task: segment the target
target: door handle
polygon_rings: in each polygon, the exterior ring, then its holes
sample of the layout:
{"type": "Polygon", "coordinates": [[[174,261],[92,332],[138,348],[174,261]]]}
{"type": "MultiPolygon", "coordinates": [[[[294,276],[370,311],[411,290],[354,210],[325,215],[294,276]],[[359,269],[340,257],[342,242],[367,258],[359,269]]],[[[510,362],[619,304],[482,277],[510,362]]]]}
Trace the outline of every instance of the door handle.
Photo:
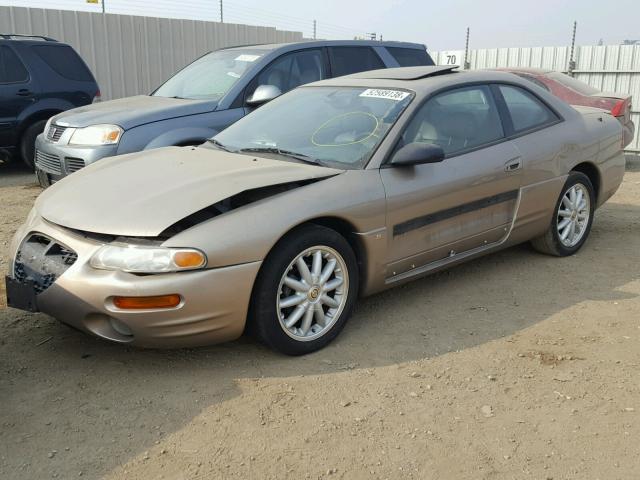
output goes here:
{"type": "Polygon", "coordinates": [[[507,172],[511,172],[516,171],[522,168],[522,162],[520,157],[509,160],[505,165],[504,170],[507,172]]]}
{"type": "Polygon", "coordinates": [[[33,95],[33,92],[27,89],[19,89],[16,94],[19,96],[29,96],[33,95]]]}

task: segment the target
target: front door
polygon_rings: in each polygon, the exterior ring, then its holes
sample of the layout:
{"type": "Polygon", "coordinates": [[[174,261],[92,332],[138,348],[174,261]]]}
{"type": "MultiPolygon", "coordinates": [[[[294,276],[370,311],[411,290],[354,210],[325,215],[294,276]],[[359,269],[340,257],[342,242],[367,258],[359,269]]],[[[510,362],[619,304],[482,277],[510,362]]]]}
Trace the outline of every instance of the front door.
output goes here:
{"type": "Polygon", "coordinates": [[[387,224],[389,235],[388,277],[410,273],[415,269],[482,246],[498,242],[507,235],[517,207],[521,179],[522,163],[518,151],[512,142],[506,140],[501,120],[490,89],[485,84],[448,90],[429,99],[417,112],[403,133],[400,145],[416,142],[437,144],[443,148],[446,156],[442,162],[408,167],[387,167],[380,170],[387,197],[387,224]]]}

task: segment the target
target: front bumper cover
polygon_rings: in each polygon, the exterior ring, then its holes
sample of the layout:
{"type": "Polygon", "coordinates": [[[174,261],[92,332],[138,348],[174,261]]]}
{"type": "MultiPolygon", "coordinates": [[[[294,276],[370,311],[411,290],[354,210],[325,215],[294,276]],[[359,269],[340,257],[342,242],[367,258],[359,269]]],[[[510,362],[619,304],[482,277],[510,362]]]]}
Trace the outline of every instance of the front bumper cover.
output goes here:
{"type": "MultiPolygon", "coordinates": [[[[77,260],[49,286],[35,297],[36,309],[74,327],[110,341],[145,347],[164,348],[201,346],[233,340],[243,333],[252,287],[262,262],[258,262],[213,269],[154,275],[136,275],[118,271],[96,270],[89,265],[89,259],[103,244],[47,222],[38,216],[16,233],[11,249],[13,260],[24,238],[35,232],[45,235],[73,249],[77,254],[77,260]],[[113,296],[152,296],[178,293],[183,300],[176,308],[147,310],[120,310],[112,302],[113,296]]],[[[19,289],[13,285],[10,291],[16,293],[19,289]]],[[[12,273],[12,283],[16,279],[12,273]]]]}

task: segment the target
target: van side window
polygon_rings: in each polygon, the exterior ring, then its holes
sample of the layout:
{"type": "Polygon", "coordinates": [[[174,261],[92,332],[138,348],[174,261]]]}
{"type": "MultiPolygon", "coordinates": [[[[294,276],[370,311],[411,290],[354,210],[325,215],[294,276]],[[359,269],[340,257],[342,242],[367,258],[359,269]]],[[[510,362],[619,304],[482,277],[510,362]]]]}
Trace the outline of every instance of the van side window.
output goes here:
{"type": "Polygon", "coordinates": [[[401,67],[412,66],[417,66],[432,65],[435,64],[424,49],[407,48],[397,47],[386,47],[387,51],[391,54],[401,67]]]}
{"type": "Polygon", "coordinates": [[[321,51],[317,49],[309,49],[286,54],[275,60],[258,75],[256,86],[263,85],[272,85],[278,87],[283,94],[284,93],[298,86],[320,80],[326,77],[324,70],[322,55],[321,51]]]}
{"type": "Polygon", "coordinates": [[[365,71],[385,68],[385,65],[375,51],[370,47],[329,47],[329,55],[333,77],[336,77],[365,71]]]}
{"type": "Polygon", "coordinates": [[[0,49],[0,83],[15,83],[27,81],[29,77],[28,72],[18,57],[10,47],[6,46],[2,46],[0,49]]]}
{"type": "Polygon", "coordinates": [[[499,114],[490,90],[486,85],[458,88],[441,93],[428,100],[420,109],[411,121],[402,136],[403,145],[414,142],[437,144],[442,147],[447,156],[489,144],[504,137],[502,125],[499,114]]]}

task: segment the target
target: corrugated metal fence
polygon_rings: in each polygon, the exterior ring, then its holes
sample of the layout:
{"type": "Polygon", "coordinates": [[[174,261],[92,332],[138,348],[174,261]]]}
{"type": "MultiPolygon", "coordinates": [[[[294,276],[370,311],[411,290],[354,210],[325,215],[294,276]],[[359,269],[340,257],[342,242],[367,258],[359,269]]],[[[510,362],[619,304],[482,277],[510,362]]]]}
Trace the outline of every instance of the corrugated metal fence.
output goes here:
{"type": "Polygon", "coordinates": [[[0,6],[0,33],[29,34],[48,36],[72,45],[92,70],[99,84],[104,100],[148,93],[181,68],[208,51],[234,45],[289,42],[302,40],[302,32],[282,31],[275,28],[213,22],[56,10],[0,6]]]}
{"type": "MultiPolygon", "coordinates": [[[[632,143],[627,147],[627,151],[640,152],[640,45],[609,45],[605,46],[576,46],[574,57],[576,63],[574,73],[576,78],[603,91],[625,92],[633,95],[633,104],[632,117],[636,127],[636,134],[632,143]]],[[[470,69],[509,67],[530,67],[566,71],[569,65],[570,47],[557,47],[507,48],[470,50],[469,56],[470,69]]],[[[451,63],[461,65],[464,61],[464,51],[432,52],[433,59],[439,64],[451,63]]]]}

